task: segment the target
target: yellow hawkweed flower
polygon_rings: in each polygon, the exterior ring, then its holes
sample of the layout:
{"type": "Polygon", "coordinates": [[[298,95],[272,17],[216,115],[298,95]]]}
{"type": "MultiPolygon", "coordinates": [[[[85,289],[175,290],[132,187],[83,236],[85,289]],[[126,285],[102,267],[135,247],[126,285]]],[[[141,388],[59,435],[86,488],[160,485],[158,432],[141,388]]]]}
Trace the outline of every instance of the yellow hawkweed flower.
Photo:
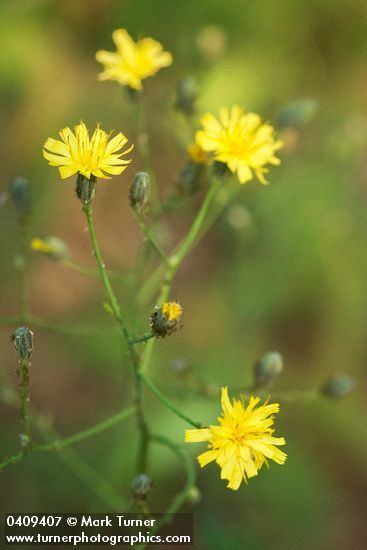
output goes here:
{"type": "Polygon", "coordinates": [[[60,176],[64,179],[73,175],[79,173],[90,179],[91,175],[105,179],[111,179],[104,172],[114,175],[120,175],[131,161],[122,159],[120,157],[129,153],[132,149],[133,145],[123,152],[117,153],[128,141],[126,137],[120,132],[114,138],[109,139],[111,134],[108,134],[97,126],[91,138],[89,135],[89,131],[83,122],[79,122],[74,128],[75,135],[69,127],[63,129],[58,133],[61,137],[62,141],[48,138],[44,146],[43,153],[44,158],[48,160],[51,166],[59,166],[60,176]]]}
{"type": "Polygon", "coordinates": [[[117,52],[110,52],[103,50],[96,52],[96,60],[104,65],[104,71],[98,75],[100,80],[115,80],[122,85],[126,85],[139,91],[142,87],[142,80],[155,74],[159,69],[171,65],[172,61],[171,53],[163,51],[162,45],[151,38],[144,38],[135,43],[128,33],[125,29],[118,29],[113,32],[112,37],[117,48],[117,52]]]}
{"type": "Polygon", "coordinates": [[[234,105],[231,109],[225,108],[220,109],[219,120],[209,113],[202,116],[201,123],[204,129],[197,132],[195,138],[196,142],[203,150],[214,154],[214,159],[227,165],[230,171],[237,174],[240,183],[245,183],[253,179],[253,171],[261,183],[266,184],[267,182],[264,176],[268,171],[265,164],[279,165],[280,161],[275,155],[276,151],[282,147],[283,143],[279,140],[274,139],[274,128],[269,124],[262,122],[260,116],[254,113],[244,113],[243,109],[234,105]]]}
{"type": "Polygon", "coordinates": [[[210,163],[212,159],[210,155],[205,151],[201,148],[201,146],[196,143],[191,143],[187,148],[187,152],[190,159],[190,160],[196,164],[208,164],[210,163]]]}
{"type": "Polygon", "coordinates": [[[51,254],[55,252],[55,245],[52,244],[40,238],[34,238],[33,237],[30,244],[31,250],[43,253],[44,254],[51,254]]]}
{"type": "Polygon", "coordinates": [[[169,321],[178,321],[180,318],[182,314],[182,308],[180,304],[174,301],[172,302],[166,302],[162,305],[161,309],[162,313],[166,316],[169,321]]]}
{"type": "Polygon", "coordinates": [[[65,260],[70,257],[70,253],[68,247],[65,242],[58,238],[54,236],[49,236],[42,238],[36,237],[32,238],[30,245],[31,250],[44,254],[56,260],[65,260]]]}
{"type": "Polygon", "coordinates": [[[263,464],[267,464],[267,458],[271,459],[280,464],[284,464],[287,455],[276,447],[276,445],[285,445],[284,437],[272,437],[273,414],[279,412],[279,403],[267,404],[256,407],[260,401],[259,397],[251,397],[247,406],[243,402],[234,399],[232,404],[228,396],[228,390],[225,386],[221,391],[221,403],[223,411],[222,416],[218,418],[219,426],[211,426],[207,428],[186,430],[185,437],[185,442],[200,442],[207,441],[210,449],[197,457],[201,468],[214,460],[221,467],[221,478],[228,481],[228,488],[235,490],[239,488],[243,479],[247,484],[247,479],[256,476],[263,464]]]}

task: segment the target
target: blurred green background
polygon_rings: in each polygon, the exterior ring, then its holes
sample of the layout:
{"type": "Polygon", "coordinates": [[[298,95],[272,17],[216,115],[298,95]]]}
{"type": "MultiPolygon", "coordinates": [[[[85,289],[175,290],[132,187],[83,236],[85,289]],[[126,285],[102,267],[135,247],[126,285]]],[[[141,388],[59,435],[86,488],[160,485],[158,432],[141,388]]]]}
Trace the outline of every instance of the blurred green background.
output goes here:
{"type": "MultiPolygon", "coordinates": [[[[98,120],[103,128],[121,130],[134,142],[134,129],[129,103],[122,88],[113,82],[97,82],[99,67],[93,56],[98,49],[113,50],[111,32],[124,26],[134,37],[153,36],[173,54],[174,64],[146,82],[143,95],[161,196],[169,196],[186,158],[184,147],[192,139],[181,115],[173,110],[175,85],[180,77],[193,76],[200,86],[199,113],[236,102],[274,122],[283,107],[302,97],[313,98],[319,109],[306,126],[283,128],[282,166],[271,169],[269,188],[254,182],[248,184],[185,263],[175,283],[173,294],[184,306],[183,331],[157,344],[153,364],[154,379],[164,388],[180,386],[171,364],[181,358],[197,377],[209,384],[237,386],[251,382],[252,364],[270,348],[283,353],[286,367],[273,393],[319,387],[332,373],[345,372],[357,380],[356,392],[341,401],[321,400],[282,406],[276,430],[287,438],[288,461],[284,467],[273,465],[235,493],[227,490],[215,464],[200,471],[198,483],[203,500],[194,508],[198,549],[365,549],[367,545],[367,504],[366,371],[367,349],[367,83],[366,54],[367,9],[361,0],[287,0],[246,2],[242,0],[168,0],[161,2],[150,0],[2,0],[0,7],[0,109],[2,124],[0,135],[1,191],[5,192],[14,177],[21,175],[30,179],[34,195],[33,235],[56,235],[68,243],[75,259],[85,265],[94,265],[83,219],[71,180],[63,181],[41,156],[44,139],[82,119],[92,128],[98,120]]],[[[56,323],[80,322],[95,323],[101,329],[88,336],[63,335],[36,329],[31,378],[32,403],[40,412],[53,418],[58,431],[66,436],[112,414],[131,400],[132,388],[129,370],[121,368],[120,341],[101,305],[102,290],[98,281],[84,278],[57,263],[32,254],[30,275],[31,303],[34,313],[56,323]]],[[[59,454],[34,455],[0,474],[1,501],[4,511],[106,511],[106,504],[83,480],[84,474],[59,454]]],[[[123,175],[100,185],[94,204],[97,229],[107,265],[125,271],[131,269],[142,241],[128,205],[128,183],[141,164],[136,151],[133,163],[123,175]]],[[[133,420],[75,447],[81,457],[122,495],[129,495],[137,439],[133,420]]],[[[19,251],[20,229],[14,209],[8,202],[0,209],[1,284],[0,293],[1,315],[17,313],[17,281],[13,259],[19,251]]],[[[153,510],[163,510],[184,479],[179,464],[169,452],[154,447],[150,466],[154,484],[151,500],[153,510]]],[[[159,236],[168,249],[183,235],[201,200],[198,195],[162,223],[159,236]]],[[[184,425],[147,392],[145,399],[154,430],[182,441],[184,425]]],[[[198,396],[171,396],[193,417],[209,423],[219,414],[219,403],[198,396]]],[[[1,456],[17,449],[18,413],[13,407],[1,403],[1,456]]],[[[14,327],[2,328],[0,355],[3,388],[16,385],[16,359],[9,337],[14,327]]],[[[139,330],[144,331],[154,302],[149,302],[138,317],[139,330]]],[[[132,297],[120,284],[117,291],[128,309],[132,297]]],[[[194,458],[205,446],[193,444],[189,449],[194,458]]]]}

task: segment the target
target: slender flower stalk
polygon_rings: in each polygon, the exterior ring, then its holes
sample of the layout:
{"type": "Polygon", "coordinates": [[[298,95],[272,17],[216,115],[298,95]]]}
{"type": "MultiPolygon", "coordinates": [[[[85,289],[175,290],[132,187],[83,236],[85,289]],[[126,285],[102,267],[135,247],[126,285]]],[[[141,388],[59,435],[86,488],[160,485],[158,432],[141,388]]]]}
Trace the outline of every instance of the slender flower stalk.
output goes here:
{"type": "MultiPolygon", "coordinates": [[[[168,300],[174,277],[180,265],[193,246],[200,233],[208,213],[213,200],[219,188],[219,182],[213,179],[203,202],[186,237],[184,239],[178,250],[169,258],[160,292],[156,303],[161,304],[168,300]]],[[[153,350],[154,344],[154,338],[147,344],[141,365],[140,370],[143,373],[148,367],[153,350]]]]}

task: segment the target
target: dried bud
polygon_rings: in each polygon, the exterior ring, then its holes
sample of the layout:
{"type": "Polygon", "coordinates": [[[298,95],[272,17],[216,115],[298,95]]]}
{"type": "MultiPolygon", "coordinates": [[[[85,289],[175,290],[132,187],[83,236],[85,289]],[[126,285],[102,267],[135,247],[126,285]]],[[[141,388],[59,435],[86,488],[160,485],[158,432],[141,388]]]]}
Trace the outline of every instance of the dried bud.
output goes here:
{"type": "Polygon", "coordinates": [[[188,78],[183,78],[178,81],[176,89],[176,97],[175,108],[183,113],[188,116],[192,116],[195,112],[196,108],[195,104],[198,96],[198,88],[196,83],[193,78],[187,77],[188,78]]]}
{"type": "Polygon", "coordinates": [[[149,174],[145,172],[140,171],[135,175],[132,183],[130,189],[130,205],[135,211],[140,212],[144,210],[147,205],[149,200],[151,187],[150,186],[150,181],[149,174]]]}
{"type": "Polygon", "coordinates": [[[31,189],[28,180],[22,177],[15,178],[10,186],[10,195],[17,210],[20,216],[23,217],[28,216],[31,212],[32,205],[31,196],[31,189]]]}
{"type": "Polygon", "coordinates": [[[151,329],[155,336],[164,338],[166,336],[170,335],[177,330],[179,321],[181,317],[182,313],[182,309],[181,305],[176,302],[166,302],[160,307],[156,306],[155,310],[152,314],[150,318],[150,323],[151,329]]]}
{"type": "Polygon", "coordinates": [[[256,363],[254,369],[255,385],[258,387],[267,386],[271,386],[275,381],[283,370],[283,359],[281,355],[277,352],[268,352],[256,363]]]}
{"type": "Polygon", "coordinates": [[[145,499],[152,487],[152,480],[148,475],[144,474],[140,474],[135,476],[132,482],[131,487],[133,494],[134,498],[138,500],[145,499]]]}
{"type": "Polygon", "coordinates": [[[33,349],[33,332],[27,327],[21,327],[16,329],[12,336],[12,340],[16,351],[21,359],[28,359],[31,357],[33,349]]]}
{"type": "Polygon", "coordinates": [[[94,197],[96,192],[96,177],[91,173],[90,179],[86,178],[83,174],[78,173],[76,184],[76,193],[82,204],[85,205],[89,204],[94,197]]]}
{"type": "Polygon", "coordinates": [[[303,126],[311,121],[317,111],[318,107],[317,101],[312,98],[301,98],[282,108],[278,114],[276,123],[278,128],[282,128],[296,126],[303,126]]]}
{"type": "Polygon", "coordinates": [[[65,242],[58,238],[53,236],[48,236],[42,239],[40,238],[33,238],[30,245],[32,250],[46,255],[55,260],[64,260],[70,258],[70,253],[68,247],[65,242]]]}
{"type": "Polygon", "coordinates": [[[345,396],[349,394],[354,390],[355,386],[355,380],[347,375],[340,374],[342,375],[335,375],[329,378],[324,384],[321,389],[322,394],[328,397],[335,398],[340,398],[345,396]]]}

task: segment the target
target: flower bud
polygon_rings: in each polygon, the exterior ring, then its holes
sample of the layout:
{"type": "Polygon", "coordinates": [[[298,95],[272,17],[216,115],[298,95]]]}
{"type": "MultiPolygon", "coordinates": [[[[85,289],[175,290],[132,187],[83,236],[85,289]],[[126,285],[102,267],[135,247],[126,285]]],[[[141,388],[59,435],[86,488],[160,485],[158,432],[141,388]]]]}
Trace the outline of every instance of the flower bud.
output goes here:
{"type": "Polygon", "coordinates": [[[213,175],[218,178],[223,178],[223,179],[230,175],[231,173],[227,165],[228,164],[223,163],[219,161],[215,161],[212,166],[213,175]]]}
{"type": "Polygon", "coordinates": [[[227,36],[225,32],[221,27],[214,25],[207,25],[200,29],[196,39],[198,47],[201,52],[205,58],[209,61],[214,61],[223,54],[226,49],[227,43],[227,36]]]}
{"type": "Polygon", "coordinates": [[[18,177],[13,180],[10,186],[10,195],[12,199],[16,209],[21,217],[28,216],[31,212],[32,205],[31,196],[31,189],[28,180],[22,177],[18,177]]]}
{"type": "Polygon", "coordinates": [[[273,384],[283,370],[283,359],[281,355],[277,352],[268,352],[255,364],[254,371],[255,384],[257,387],[270,386],[273,384]]]}
{"type": "Polygon", "coordinates": [[[355,386],[355,380],[347,375],[340,374],[342,375],[335,375],[326,380],[324,384],[321,389],[321,393],[327,397],[336,398],[340,398],[345,396],[349,394],[354,390],[355,386]]]}
{"type": "Polygon", "coordinates": [[[94,197],[96,192],[96,177],[91,173],[90,179],[86,178],[83,174],[78,173],[76,184],[76,193],[82,204],[85,205],[89,204],[94,197]]]}
{"type": "Polygon", "coordinates": [[[151,187],[150,186],[150,181],[149,174],[145,172],[141,171],[135,175],[132,183],[130,189],[130,204],[133,209],[138,212],[142,212],[147,205],[149,200],[151,187]]]}
{"type": "Polygon", "coordinates": [[[161,307],[157,306],[156,307],[150,318],[150,323],[151,329],[154,334],[157,338],[161,337],[163,338],[170,335],[178,329],[178,324],[182,314],[182,309],[181,305],[176,302],[165,302],[161,307]]]}
{"type": "Polygon", "coordinates": [[[198,504],[201,502],[202,496],[201,492],[198,487],[194,486],[189,489],[189,490],[187,494],[187,504],[188,504],[193,506],[198,504]]]}
{"type": "Polygon", "coordinates": [[[12,340],[16,351],[21,359],[28,359],[31,357],[33,349],[33,332],[27,327],[21,327],[16,329],[12,336],[12,340]]]}
{"type": "Polygon", "coordinates": [[[318,108],[318,102],[312,98],[301,98],[287,105],[280,110],[277,117],[277,126],[280,128],[299,126],[303,126],[310,122],[316,113],[318,108]]]}
{"type": "Polygon", "coordinates": [[[195,113],[196,109],[195,105],[198,95],[198,90],[197,85],[194,79],[189,77],[187,77],[179,80],[177,84],[176,91],[176,97],[175,108],[180,111],[187,116],[191,116],[195,113]]]}
{"type": "Polygon", "coordinates": [[[152,480],[148,475],[144,474],[140,474],[135,476],[132,482],[131,487],[133,494],[134,498],[138,500],[145,499],[152,487],[152,480]]]}
{"type": "Polygon", "coordinates": [[[195,164],[191,161],[188,161],[180,173],[176,184],[181,194],[185,195],[191,195],[198,191],[200,187],[200,178],[202,170],[202,165],[195,164]]]}
{"type": "Polygon", "coordinates": [[[170,366],[171,370],[175,375],[180,376],[184,376],[189,371],[189,367],[187,361],[183,358],[177,357],[172,361],[170,366]]]}
{"type": "Polygon", "coordinates": [[[55,260],[64,260],[70,257],[70,253],[68,247],[65,242],[58,238],[53,236],[48,236],[43,239],[35,237],[31,241],[31,249],[34,251],[39,252],[46,255],[55,260]]]}

